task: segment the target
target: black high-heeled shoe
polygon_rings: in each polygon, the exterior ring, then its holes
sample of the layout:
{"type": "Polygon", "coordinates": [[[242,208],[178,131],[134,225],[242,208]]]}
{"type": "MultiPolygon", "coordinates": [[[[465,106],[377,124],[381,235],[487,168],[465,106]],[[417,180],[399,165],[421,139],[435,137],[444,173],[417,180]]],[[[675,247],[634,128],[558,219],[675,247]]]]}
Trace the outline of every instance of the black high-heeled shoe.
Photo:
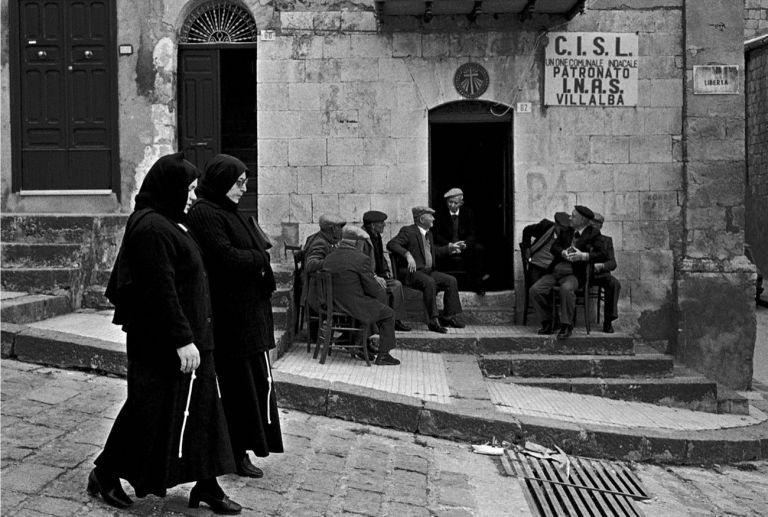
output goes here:
{"type": "Polygon", "coordinates": [[[103,480],[99,478],[95,468],[91,470],[88,478],[87,491],[90,495],[95,497],[100,495],[106,503],[114,507],[124,509],[130,507],[133,503],[130,497],[124,492],[120,483],[119,479],[111,483],[107,483],[103,480]]]}
{"type": "Polygon", "coordinates": [[[232,515],[240,514],[242,509],[241,505],[231,500],[225,495],[216,495],[205,491],[201,489],[196,485],[190,492],[189,502],[188,506],[191,508],[198,508],[200,502],[206,503],[215,514],[232,515]]]}

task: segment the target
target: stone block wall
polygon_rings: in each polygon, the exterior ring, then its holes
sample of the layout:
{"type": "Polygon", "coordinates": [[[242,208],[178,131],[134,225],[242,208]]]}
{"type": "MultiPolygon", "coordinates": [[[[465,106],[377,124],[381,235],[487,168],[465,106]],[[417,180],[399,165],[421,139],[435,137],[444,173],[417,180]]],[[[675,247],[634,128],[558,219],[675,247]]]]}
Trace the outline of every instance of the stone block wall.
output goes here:
{"type": "Polygon", "coordinates": [[[744,0],[744,35],[746,40],[768,33],[768,6],[764,0],[744,0]]]}
{"type": "Polygon", "coordinates": [[[746,83],[745,87],[747,99],[746,130],[747,156],[747,178],[746,191],[747,195],[746,240],[751,245],[754,259],[763,276],[768,275],[768,212],[765,201],[768,197],[768,39],[761,45],[746,52],[746,83]]]}

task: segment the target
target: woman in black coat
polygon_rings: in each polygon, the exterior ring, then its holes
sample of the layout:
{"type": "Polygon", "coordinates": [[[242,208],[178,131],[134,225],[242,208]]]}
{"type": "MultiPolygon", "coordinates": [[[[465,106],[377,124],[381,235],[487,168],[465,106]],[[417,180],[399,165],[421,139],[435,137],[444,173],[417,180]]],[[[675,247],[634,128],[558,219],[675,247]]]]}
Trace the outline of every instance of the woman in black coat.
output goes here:
{"type": "Polygon", "coordinates": [[[237,210],[238,204],[247,187],[247,169],[241,161],[231,156],[221,154],[212,158],[207,164],[197,191],[198,200],[189,211],[188,224],[200,243],[210,279],[213,309],[216,368],[238,473],[242,476],[262,477],[263,472],[251,463],[246,451],[251,450],[257,457],[265,457],[271,452],[284,452],[269,359],[269,350],[275,347],[271,296],[275,289],[275,282],[267,249],[269,244],[254,224],[246,220],[237,210]]]}
{"type": "Polygon", "coordinates": [[[216,476],[236,471],[225,418],[218,392],[213,359],[212,317],[207,279],[200,250],[182,221],[194,197],[198,171],[178,153],[160,158],[149,171],[135,200],[135,210],[129,218],[120,251],[105,294],[115,306],[114,323],[122,325],[127,334],[128,396],[112,428],[103,451],[95,461],[96,467],[90,472],[87,489],[92,496],[100,495],[108,504],[122,509],[133,504],[120,485],[120,477],[133,485],[137,498],[152,494],[163,497],[167,489],[181,483],[197,481],[190,494],[189,507],[197,507],[200,501],[206,502],[217,514],[240,514],[241,506],[228,499],[216,481],[216,476]]]}

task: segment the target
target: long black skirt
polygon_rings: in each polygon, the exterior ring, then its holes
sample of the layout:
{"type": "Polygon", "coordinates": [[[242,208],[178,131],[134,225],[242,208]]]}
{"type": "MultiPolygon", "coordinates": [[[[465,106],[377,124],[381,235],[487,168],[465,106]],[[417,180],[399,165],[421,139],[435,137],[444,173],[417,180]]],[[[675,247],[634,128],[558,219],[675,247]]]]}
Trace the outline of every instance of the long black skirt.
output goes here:
{"type": "Polygon", "coordinates": [[[224,413],[218,393],[212,352],[202,352],[200,365],[195,373],[187,420],[182,433],[191,375],[180,372],[178,366],[167,363],[163,366],[147,361],[128,361],[128,397],[116,419],[102,453],[94,462],[98,467],[129,482],[139,498],[151,493],[164,498],[166,489],[182,483],[211,478],[236,471],[224,413]]]}
{"type": "Polygon", "coordinates": [[[216,367],[233,450],[238,461],[250,449],[257,457],[265,457],[272,453],[283,453],[283,446],[274,383],[270,386],[271,369],[265,351],[252,356],[236,358],[217,357],[216,367]]]}

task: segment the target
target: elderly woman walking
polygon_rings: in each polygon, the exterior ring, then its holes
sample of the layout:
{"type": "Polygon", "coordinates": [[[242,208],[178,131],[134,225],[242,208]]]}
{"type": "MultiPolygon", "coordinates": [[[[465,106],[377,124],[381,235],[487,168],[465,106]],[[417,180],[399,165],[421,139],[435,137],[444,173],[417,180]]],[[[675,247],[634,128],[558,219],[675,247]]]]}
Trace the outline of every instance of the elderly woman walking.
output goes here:
{"type": "Polygon", "coordinates": [[[202,500],[218,514],[239,514],[242,508],[226,496],[216,480],[217,476],[235,471],[224,411],[218,394],[213,356],[213,337],[208,283],[200,250],[184,224],[185,214],[193,199],[199,171],[179,153],[161,157],[150,169],[135,200],[135,210],[129,218],[120,251],[105,294],[115,306],[114,323],[122,325],[127,335],[128,374],[127,378],[128,396],[88,479],[87,491],[115,507],[126,508],[134,502],[122,489],[120,478],[127,480],[133,487],[138,498],[153,494],[164,498],[167,489],[181,483],[197,481],[190,493],[189,507],[197,507],[202,500]]]}
{"type": "Polygon", "coordinates": [[[247,168],[241,161],[229,155],[220,154],[212,158],[207,164],[197,191],[199,199],[190,210],[188,221],[192,231],[199,240],[210,279],[215,324],[214,329],[216,366],[238,474],[242,476],[259,478],[263,476],[262,470],[252,464],[247,453],[248,449],[260,458],[284,451],[269,358],[269,350],[275,347],[271,296],[275,289],[275,282],[267,249],[269,245],[261,231],[238,212],[238,204],[247,188],[247,168]]]}

